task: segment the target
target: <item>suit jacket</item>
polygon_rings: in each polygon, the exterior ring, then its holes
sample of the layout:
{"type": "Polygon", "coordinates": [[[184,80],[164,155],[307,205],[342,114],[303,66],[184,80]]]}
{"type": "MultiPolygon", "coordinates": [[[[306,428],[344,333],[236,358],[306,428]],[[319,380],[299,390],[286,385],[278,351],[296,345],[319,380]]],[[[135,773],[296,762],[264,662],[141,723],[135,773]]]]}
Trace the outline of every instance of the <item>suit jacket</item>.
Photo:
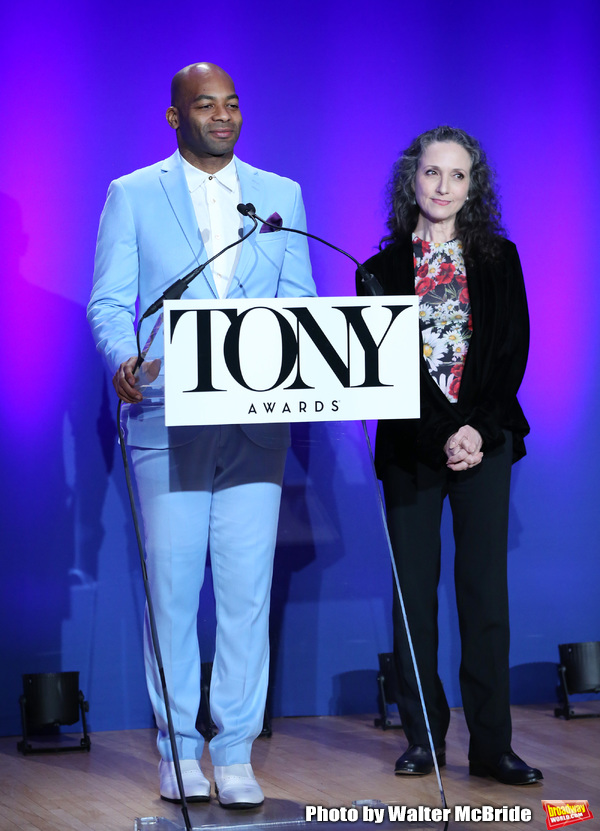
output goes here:
{"type": "MultiPolygon", "coordinates": [[[[451,404],[430,376],[421,345],[420,372],[420,418],[409,420],[383,420],[378,423],[376,446],[376,466],[380,474],[386,464],[393,463],[407,470],[414,470],[417,459],[436,469],[445,464],[446,458],[443,448],[448,438],[464,424],[469,424],[480,432],[483,439],[483,452],[488,452],[505,442],[504,430],[512,431],[514,438],[513,462],[525,455],[524,437],[530,430],[516,396],[525,371],[529,342],[529,320],[523,275],[516,247],[511,241],[503,240],[501,258],[493,262],[476,255],[467,269],[467,280],[471,304],[473,328],[460,386],[458,402],[451,404]]],[[[414,263],[411,238],[389,245],[366,262],[365,266],[381,283],[386,295],[415,295],[414,263]]],[[[357,281],[358,294],[365,292],[357,281]]]]}
{"type": "MultiPolygon", "coordinates": [[[[138,353],[134,330],[137,305],[142,313],[174,282],[208,259],[202,240],[179,154],[175,153],[166,160],[119,178],[111,183],[101,217],[96,251],[93,288],[88,309],[88,317],[98,349],[105,357],[113,374],[124,360],[138,353]]],[[[313,296],[317,292],[312,278],[306,237],[283,232],[261,234],[257,231],[242,243],[237,267],[227,297],[243,298],[313,296]]],[[[252,202],[260,216],[267,217],[276,211],[282,217],[284,226],[306,230],[306,219],[299,185],[291,180],[252,167],[235,158],[243,203],[252,202]]],[[[166,428],[164,424],[164,377],[161,363],[161,376],[144,390],[144,402],[125,406],[128,443],[135,446],[158,448],[185,442],[203,428],[166,428]]],[[[252,440],[264,447],[283,447],[289,445],[289,426],[284,424],[241,426],[252,440]]],[[[184,296],[190,299],[219,298],[209,265],[189,286],[184,296]]],[[[160,333],[146,359],[162,358],[163,341],[160,333]]],[[[143,345],[157,318],[159,313],[143,322],[141,341],[143,345]]],[[[252,227],[251,219],[244,217],[243,233],[252,227]]]]}

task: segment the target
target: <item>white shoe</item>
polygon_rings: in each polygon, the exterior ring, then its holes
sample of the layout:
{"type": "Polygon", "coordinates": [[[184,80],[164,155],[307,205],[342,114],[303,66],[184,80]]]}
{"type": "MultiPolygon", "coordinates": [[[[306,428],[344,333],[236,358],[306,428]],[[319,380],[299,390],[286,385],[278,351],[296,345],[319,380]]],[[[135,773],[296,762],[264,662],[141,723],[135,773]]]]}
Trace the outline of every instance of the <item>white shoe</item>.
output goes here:
{"type": "Polygon", "coordinates": [[[254,775],[251,763],[225,766],[214,766],[215,788],[219,802],[225,808],[239,809],[256,807],[264,802],[264,795],[254,775]]]}
{"type": "MultiPolygon", "coordinates": [[[[210,799],[211,784],[202,773],[198,760],[180,760],[181,775],[186,801],[191,802],[204,802],[210,799]]],[[[159,764],[160,790],[160,795],[162,799],[173,802],[182,802],[176,777],[174,762],[161,760],[159,764]]]]}

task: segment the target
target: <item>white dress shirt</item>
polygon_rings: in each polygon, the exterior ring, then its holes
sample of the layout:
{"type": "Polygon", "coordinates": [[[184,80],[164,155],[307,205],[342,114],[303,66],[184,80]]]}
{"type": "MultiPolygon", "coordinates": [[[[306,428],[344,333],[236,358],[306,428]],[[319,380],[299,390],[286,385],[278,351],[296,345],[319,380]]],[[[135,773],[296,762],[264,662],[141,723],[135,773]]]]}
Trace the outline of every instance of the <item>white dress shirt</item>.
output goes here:
{"type": "MultiPolygon", "coordinates": [[[[241,202],[241,192],[234,159],[225,167],[215,174],[210,174],[195,167],[181,157],[185,175],[202,239],[209,258],[229,244],[239,239],[243,221],[236,207],[241,202]]],[[[221,298],[226,297],[239,258],[241,246],[236,246],[218,257],[210,266],[217,291],[221,298]]]]}

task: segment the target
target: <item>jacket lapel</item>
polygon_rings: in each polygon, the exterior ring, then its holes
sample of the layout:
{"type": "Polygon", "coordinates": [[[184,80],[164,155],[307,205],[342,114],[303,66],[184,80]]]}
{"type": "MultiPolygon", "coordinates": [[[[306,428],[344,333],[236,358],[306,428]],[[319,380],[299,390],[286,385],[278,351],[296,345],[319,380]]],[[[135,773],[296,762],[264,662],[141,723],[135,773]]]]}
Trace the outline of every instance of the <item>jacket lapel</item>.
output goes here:
{"type": "MultiPolygon", "coordinates": [[[[199,230],[185,175],[177,152],[163,162],[160,181],[169,203],[197,265],[203,263],[208,257],[199,230]]],[[[204,279],[214,297],[218,296],[209,265],[197,279],[204,279]]]]}
{"type": "Polygon", "coordinates": [[[475,258],[466,268],[469,299],[471,308],[472,330],[467,353],[465,360],[459,393],[459,404],[461,400],[461,392],[465,389],[469,389],[470,376],[477,373],[477,368],[479,361],[479,334],[481,330],[483,305],[481,270],[481,262],[479,258],[475,258]]]}
{"type": "Polygon", "coordinates": [[[404,295],[415,295],[415,278],[413,252],[412,241],[410,237],[407,240],[402,242],[400,246],[398,255],[399,267],[396,274],[397,284],[397,294],[404,295]]]}

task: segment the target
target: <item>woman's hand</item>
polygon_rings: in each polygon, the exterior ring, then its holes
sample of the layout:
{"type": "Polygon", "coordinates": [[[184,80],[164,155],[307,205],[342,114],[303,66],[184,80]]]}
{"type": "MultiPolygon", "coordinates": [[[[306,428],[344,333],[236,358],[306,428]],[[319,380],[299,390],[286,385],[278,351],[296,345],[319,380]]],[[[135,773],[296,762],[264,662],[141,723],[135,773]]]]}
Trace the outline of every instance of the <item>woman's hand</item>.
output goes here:
{"type": "MultiPolygon", "coordinates": [[[[119,368],[113,377],[113,384],[119,398],[126,403],[136,403],[142,401],[143,397],[141,393],[136,388],[139,379],[133,371],[137,362],[137,357],[133,356],[121,364],[119,368]]],[[[160,359],[156,359],[150,362],[144,362],[139,370],[139,374],[142,378],[144,383],[150,383],[157,377],[160,370],[161,363],[160,359]]]]}
{"type": "Polygon", "coordinates": [[[479,464],[483,458],[483,454],[481,450],[482,444],[482,438],[479,432],[469,425],[463,425],[459,430],[448,439],[444,447],[444,451],[447,457],[447,467],[452,470],[459,471],[466,470],[479,464]]]}

